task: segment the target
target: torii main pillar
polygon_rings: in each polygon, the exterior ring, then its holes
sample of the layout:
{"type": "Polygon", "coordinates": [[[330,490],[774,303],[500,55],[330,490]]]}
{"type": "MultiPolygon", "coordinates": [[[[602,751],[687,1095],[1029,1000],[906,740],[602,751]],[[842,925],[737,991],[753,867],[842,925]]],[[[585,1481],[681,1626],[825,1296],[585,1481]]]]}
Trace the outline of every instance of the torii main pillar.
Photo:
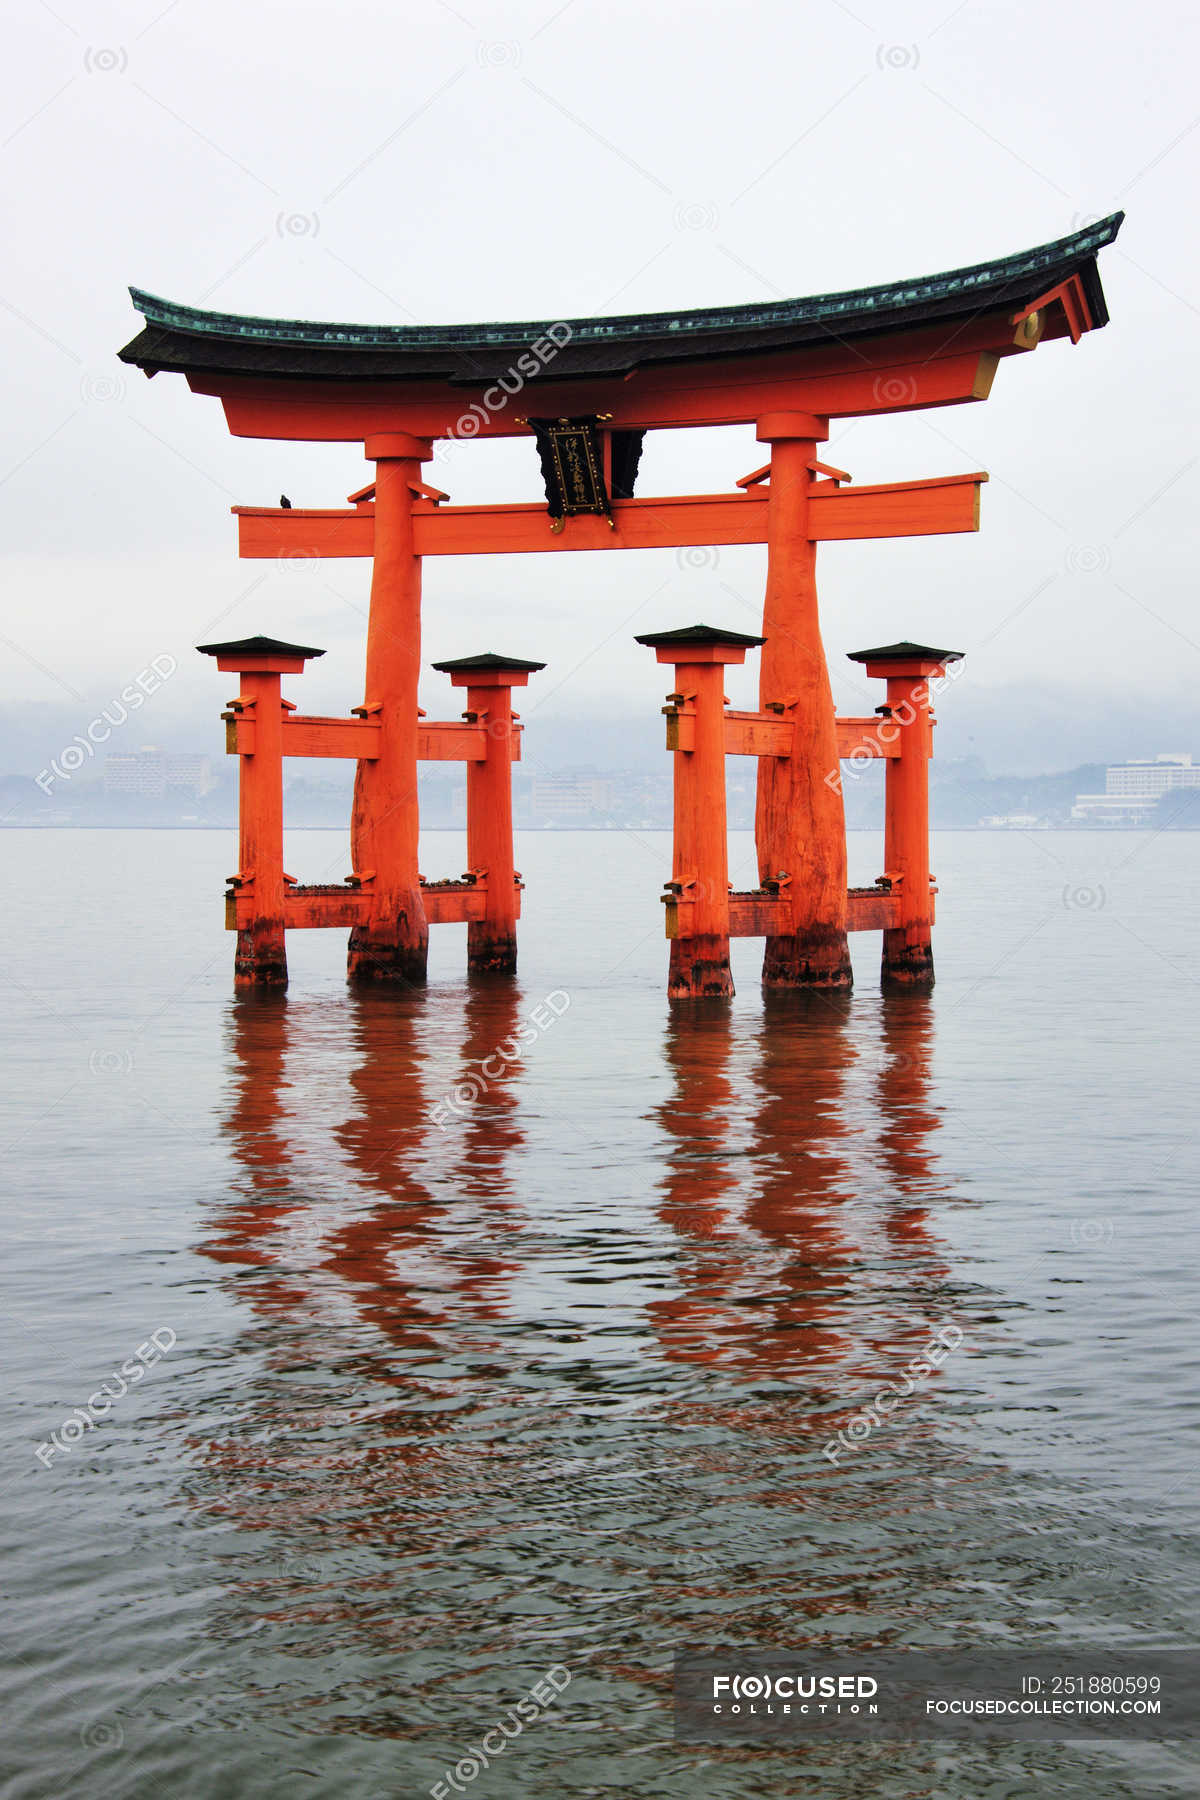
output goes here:
{"type": "Polygon", "coordinates": [[[767,522],[768,563],[760,673],[760,706],[794,720],[794,748],[788,758],[764,758],[759,764],[756,833],[760,884],[790,877],[791,919],[787,934],[767,937],[762,976],[764,989],[849,988],[853,979],[847,941],[847,864],[842,795],[823,778],[838,765],[838,744],[832,691],[820,633],[815,574],[816,543],[809,527],[809,506],[817,444],[828,437],[828,421],[805,412],[765,414],[758,422],[757,438],[772,444],[767,522]]]}
{"type": "Polygon", "coordinates": [[[358,763],[351,826],[352,859],[355,869],[372,876],[370,918],[350,931],[347,971],[350,982],[424,984],[427,969],[428,929],[418,874],[419,813],[417,784],[418,706],[421,642],[421,558],[415,553],[412,508],[422,462],[432,458],[431,441],[397,432],[367,436],[364,453],[376,464],[374,550],[366,656],[366,683],[362,716],[378,720],[381,730],[378,757],[358,763]]]}

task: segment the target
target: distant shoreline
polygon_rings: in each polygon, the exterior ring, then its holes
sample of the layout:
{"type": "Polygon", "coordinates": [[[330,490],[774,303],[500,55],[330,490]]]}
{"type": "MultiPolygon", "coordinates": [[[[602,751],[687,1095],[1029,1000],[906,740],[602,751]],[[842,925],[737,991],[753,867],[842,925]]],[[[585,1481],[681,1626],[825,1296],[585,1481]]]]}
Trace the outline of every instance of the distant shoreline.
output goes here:
{"type": "MultiPolygon", "coordinates": [[[[931,829],[940,834],[957,834],[1011,836],[1058,833],[1105,836],[1142,835],[1160,836],[1200,829],[1196,827],[1174,827],[1170,833],[1147,826],[1093,826],[1070,824],[1030,827],[940,826],[935,822],[931,829]]],[[[221,832],[236,835],[238,824],[165,824],[111,823],[45,824],[28,821],[0,821],[0,829],[40,831],[156,831],[182,833],[221,832]]],[[[578,833],[610,835],[631,831],[671,836],[671,826],[614,825],[610,826],[538,826],[517,824],[514,831],[550,835],[578,833]]],[[[349,825],[285,823],[285,831],[322,831],[348,833],[349,825]]],[[[876,835],[884,829],[882,819],[877,826],[846,827],[847,836],[876,835]]],[[[420,826],[423,833],[465,834],[464,826],[420,826]]],[[[730,831],[753,832],[754,826],[729,826],[730,831]]]]}

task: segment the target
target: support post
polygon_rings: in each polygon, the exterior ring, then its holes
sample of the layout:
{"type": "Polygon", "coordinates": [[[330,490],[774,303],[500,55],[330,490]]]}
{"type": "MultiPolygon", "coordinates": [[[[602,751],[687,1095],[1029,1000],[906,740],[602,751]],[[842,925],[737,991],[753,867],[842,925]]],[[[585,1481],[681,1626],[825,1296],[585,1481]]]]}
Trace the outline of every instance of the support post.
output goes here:
{"type": "Polygon", "coordinates": [[[485,757],[467,762],[467,852],[469,869],[485,886],[484,918],[467,922],[468,970],[473,973],[514,973],[517,965],[517,880],[514,863],[511,771],[517,727],[511,699],[512,687],[527,685],[529,674],[545,668],[545,664],[488,654],[432,664],[437,671],[449,674],[454,686],[467,689],[467,719],[485,728],[485,757]]]}
{"type": "Polygon", "coordinates": [[[809,530],[809,506],[817,444],[828,437],[827,420],[799,412],[763,415],[758,424],[757,438],[772,445],[768,510],[768,566],[763,629],[765,640],[760,677],[760,705],[795,721],[794,752],[786,759],[764,758],[759,764],[756,833],[760,883],[790,876],[791,931],[766,938],[762,984],[769,989],[850,987],[852,974],[847,942],[847,868],[843,804],[840,790],[824,778],[838,767],[834,702],[820,634],[815,576],[815,542],[809,530]]]}
{"type": "Polygon", "coordinates": [[[672,876],[667,895],[670,954],[668,997],[673,1000],[701,997],[731,997],[734,992],[729,956],[730,916],[726,811],[724,666],[743,663],[747,648],[763,644],[763,639],[698,625],[673,632],[637,636],[636,642],[654,648],[659,662],[675,666],[675,690],[668,698],[668,748],[674,750],[674,819],[672,876]],[[686,746],[682,748],[678,722],[687,720],[686,746]]]}
{"type": "Polygon", "coordinates": [[[374,760],[358,762],[351,827],[352,863],[371,902],[368,919],[350,932],[347,972],[351,982],[423,984],[426,977],[428,934],[418,875],[419,812],[417,786],[418,687],[420,667],[421,560],[414,552],[412,515],[413,483],[419,483],[421,463],[431,457],[431,443],[399,431],[367,437],[364,452],[376,464],[374,556],[367,640],[365,697],[361,713],[380,722],[379,754],[374,760]]]}
{"type": "Polygon", "coordinates": [[[235,961],[236,988],[281,988],[287,985],[284,908],[283,831],[283,726],[282,673],[301,673],[307,660],[325,652],[259,636],[237,641],[198,647],[202,653],[215,657],[219,669],[240,675],[240,691],[226,719],[237,721],[239,739],[250,745],[239,753],[239,868],[232,880],[234,894],[252,901],[252,919],[238,928],[235,961]]]}
{"type": "Polygon", "coordinates": [[[883,931],[881,982],[884,989],[932,988],[935,979],[932,952],[932,890],[929,836],[929,763],[932,753],[931,679],[944,676],[948,663],[962,661],[961,653],[905,642],[851,654],[851,659],[864,664],[867,675],[886,679],[886,705],[881,710],[880,737],[894,742],[899,753],[886,759],[884,874],[897,898],[898,924],[883,931]]]}

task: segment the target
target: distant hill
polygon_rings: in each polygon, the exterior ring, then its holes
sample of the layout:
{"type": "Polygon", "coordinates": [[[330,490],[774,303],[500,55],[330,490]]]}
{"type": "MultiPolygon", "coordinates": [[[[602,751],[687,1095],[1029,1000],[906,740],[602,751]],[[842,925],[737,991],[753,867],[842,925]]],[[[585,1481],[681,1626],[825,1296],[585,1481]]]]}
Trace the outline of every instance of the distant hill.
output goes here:
{"type": "Polygon", "coordinates": [[[1088,763],[1059,773],[1031,776],[988,775],[981,761],[975,757],[944,763],[935,759],[931,766],[931,810],[934,824],[949,828],[977,825],[982,817],[1023,813],[1050,820],[1051,824],[1067,824],[1077,794],[1103,792],[1107,765],[1088,763]]]}

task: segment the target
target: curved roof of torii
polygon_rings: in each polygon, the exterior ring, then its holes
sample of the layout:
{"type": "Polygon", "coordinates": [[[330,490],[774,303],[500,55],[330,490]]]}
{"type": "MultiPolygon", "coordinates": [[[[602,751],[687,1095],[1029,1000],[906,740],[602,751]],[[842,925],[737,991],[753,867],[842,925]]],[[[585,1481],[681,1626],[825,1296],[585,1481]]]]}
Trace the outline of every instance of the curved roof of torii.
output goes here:
{"type": "MultiPolygon", "coordinates": [[[[1023,307],[1074,275],[1081,281],[1094,328],[1107,324],[1108,314],[1095,260],[1098,251],[1115,239],[1124,215],[1118,212],[1066,237],[992,262],[881,286],[769,303],[561,321],[571,334],[555,358],[555,378],[619,376],[634,368],[786,350],[964,319],[1023,307]]],[[[133,289],[129,290],[146,327],[118,354],[150,375],[167,369],[197,376],[227,374],[350,381],[435,379],[474,386],[509,373],[515,358],[553,327],[550,320],[432,326],[377,326],[260,318],[195,309],[133,289]]]]}

